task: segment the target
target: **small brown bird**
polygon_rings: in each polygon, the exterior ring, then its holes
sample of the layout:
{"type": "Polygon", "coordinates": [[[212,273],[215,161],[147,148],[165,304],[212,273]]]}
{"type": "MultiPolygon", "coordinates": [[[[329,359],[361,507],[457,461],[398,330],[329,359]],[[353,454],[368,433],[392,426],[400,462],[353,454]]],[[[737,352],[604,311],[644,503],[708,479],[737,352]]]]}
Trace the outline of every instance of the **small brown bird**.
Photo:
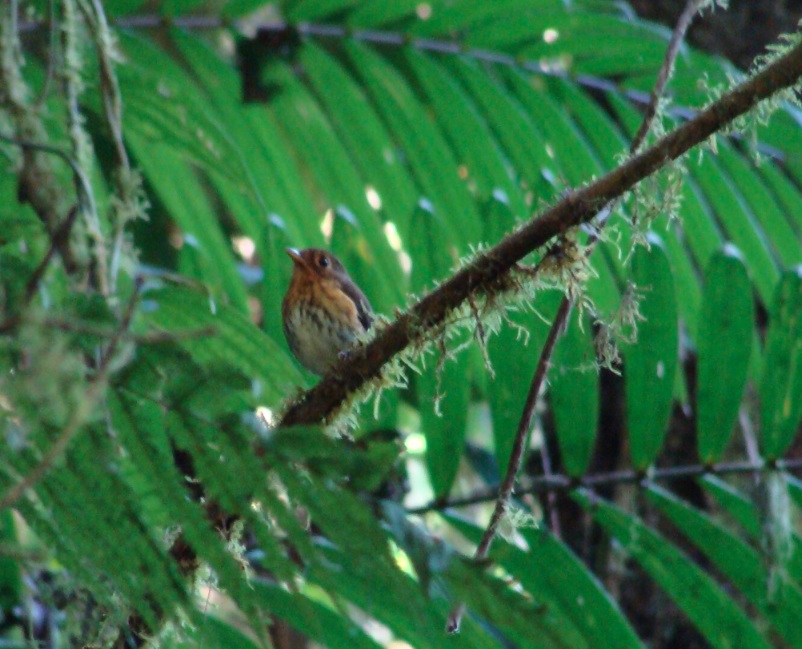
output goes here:
{"type": "Polygon", "coordinates": [[[342,264],[335,256],[324,250],[287,248],[286,252],[294,262],[293,274],[282,304],[283,329],[290,348],[302,365],[317,375],[322,375],[334,367],[357,336],[368,330],[372,322],[372,309],[366,297],[349,276],[342,264]]]}

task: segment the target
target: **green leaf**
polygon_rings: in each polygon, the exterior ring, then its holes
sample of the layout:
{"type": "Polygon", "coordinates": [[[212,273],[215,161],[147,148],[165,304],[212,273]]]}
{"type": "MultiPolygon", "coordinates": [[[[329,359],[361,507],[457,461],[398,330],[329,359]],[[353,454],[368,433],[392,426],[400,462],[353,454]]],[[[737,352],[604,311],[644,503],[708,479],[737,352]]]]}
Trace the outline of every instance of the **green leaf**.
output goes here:
{"type": "Polygon", "coordinates": [[[763,180],[769,187],[780,203],[783,214],[793,228],[795,238],[799,240],[799,234],[802,229],[802,196],[791,178],[783,172],[782,168],[771,164],[762,164],[757,169],[763,180]]]}
{"type": "Polygon", "coordinates": [[[104,10],[109,18],[116,16],[131,14],[138,10],[140,6],[144,4],[145,0],[106,0],[103,4],[104,10]]]}
{"type": "Polygon", "coordinates": [[[699,481],[703,489],[717,500],[719,504],[752,539],[759,539],[761,534],[761,521],[754,503],[732,485],[719,477],[709,474],[699,481]]]}
{"type": "Polygon", "coordinates": [[[436,361],[415,382],[417,389],[421,418],[421,429],[425,435],[427,444],[426,463],[435,496],[447,496],[456,477],[463,454],[469,403],[470,384],[466,375],[468,371],[468,354],[462,351],[453,359],[444,359],[443,367],[437,367],[440,361],[436,361]]]}
{"type": "Polygon", "coordinates": [[[430,118],[427,108],[414,94],[402,75],[386,61],[361,43],[346,41],[344,45],[348,63],[353,67],[377,111],[388,126],[405,155],[423,196],[433,204],[436,213],[442,218],[448,215],[459,215],[458,227],[452,228],[455,239],[461,243],[460,252],[466,251],[468,244],[478,241],[481,235],[481,225],[476,205],[464,183],[459,180],[458,164],[439,127],[430,118]]]}
{"type": "Polygon", "coordinates": [[[775,587],[776,592],[769,596],[769,571],[766,567],[761,554],[733,535],[709,516],[680,500],[672,494],[655,486],[649,486],[647,496],[708,558],[744,595],[771,623],[792,647],[802,647],[802,627],[798,624],[799,614],[802,609],[802,593],[797,585],[791,582],[787,576],[781,576],[775,587]]]}
{"type": "Polygon", "coordinates": [[[625,389],[627,405],[626,413],[632,459],[636,469],[644,469],[656,459],[662,445],[671,410],[678,355],[678,327],[676,299],[673,276],[663,245],[657,237],[650,235],[651,251],[641,246],[635,252],[632,265],[633,280],[644,293],[639,307],[643,321],[638,324],[637,342],[625,348],[625,389]]]}
{"type": "Polygon", "coordinates": [[[290,283],[294,265],[286,253],[287,247],[295,247],[298,243],[289,239],[289,234],[283,226],[283,222],[277,218],[264,228],[261,243],[257,244],[257,248],[263,256],[261,263],[263,278],[260,284],[261,301],[264,311],[262,318],[262,329],[276,343],[280,346],[285,355],[290,356],[291,352],[284,334],[281,308],[284,296],[290,283]]]}
{"type": "Polygon", "coordinates": [[[356,491],[371,491],[377,488],[394,466],[400,454],[402,447],[396,439],[386,439],[380,436],[374,436],[360,440],[355,444],[329,438],[322,429],[315,427],[292,427],[282,429],[262,444],[262,449],[269,454],[275,454],[275,462],[294,463],[301,463],[317,475],[340,480],[347,480],[350,489],[356,491]]]}
{"type": "MultiPolygon", "coordinates": [[[[763,527],[766,511],[764,507],[759,508],[752,499],[741,492],[731,485],[714,476],[707,476],[700,481],[702,487],[717,500],[724,511],[729,514],[745,533],[754,542],[764,543],[764,531],[763,527]]],[[[798,583],[802,581],[802,539],[796,534],[792,537],[793,549],[788,566],[789,573],[798,583]]],[[[798,501],[800,485],[797,480],[786,474],[784,477],[790,496],[798,501]]]]}
{"type": "MultiPolygon", "coordinates": [[[[612,598],[595,577],[569,549],[546,530],[525,527],[518,530],[528,545],[527,551],[500,538],[495,539],[489,557],[518,579],[525,590],[566,624],[574,627],[580,636],[580,640],[597,649],[608,649],[643,648],[637,636],[612,598]]],[[[474,543],[478,543],[482,535],[482,529],[453,516],[445,516],[449,523],[474,543]]]]}
{"type": "MultiPolygon", "coordinates": [[[[682,225],[682,230],[687,241],[688,247],[695,260],[698,267],[706,267],[712,255],[720,249],[725,240],[723,235],[715,219],[714,213],[703,197],[703,193],[692,175],[687,177],[681,192],[682,202],[680,213],[682,225]]],[[[693,171],[693,161],[689,159],[689,167],[693,171]]],[[[747,260],[747,266],[751,269],[755,267],[747,260]]]]}
{"type": "Polygon", "coordinates": [[[802,265],[786,272],[778,283],[770,316],[770,324],[765,347],[763,370],[760,383],[761,448],[765,456],[770,460],[778,458],[786,451],[793,441],[802,417],[802,265]]]}
{"type": "Polygon", "coordinates": [[[253,239],[261,256],[266,254],[258,248],[266,227],[279,227],[286,232],[294,247],[321,246],[323,239],[319,227],[319,217],[307,186],[301,181],[302,172],[289,153],[271,111],[262,105],[243,105],[239,96],[241,82],[238,71],[198,36],[174,29],[170,33],[172,44],[176,46],[192,69],[203,93],[203,103],[218,121],[226,124],[226,131],[236,148],[233,152],[243,164],[243,173],[232,179],[230,174],[220,173],[220,167],[204,167],[214,182],[215,188],[244,232],[253,239]],[[272,179],[268,186],[262,185],[265,178],[272,179]]]}
{"type": "Polygon", "coordinates": [[[414,16],[416,8],[420,5],[418,0],[364,0],[347,16],[347,23],[350,27],[357,28],[379,27],[391,22],[395,22],[407,17],[414,16]]]}
{"type": "Polygon", "coordinates": [[[389,501],[382,501],[382,509],[384,518],[396,541],[409,559],[414,569],[423,592],[430,596],[436,591],[436,582],[441,581],[444,574],[449,564],[456,559],[456,554],[452,548],[444,543],[438,543],[430,536],[425,528],[410,521],[402,506],[397,503],[389,501]]]}
{"type": "MultiPolygon", "coordinates": [[[[223,175],[233,182],[251,181],[249,170],[243,163],[241,151],[228,134],[228,129],[209,107],[195,82],[173,59],[147,39],[137,37],[125,32],[116,32],[129,62],[115,69],[119,79],[121,92],[127,102],[124,117],[125,137],[135,133],[141,142],[170,147],[176,155],[199,164],[209,171],[223,175]]],[[[102,97],[97,93],[87,95],[93,103],[95,112],[102,114],[102,97]]],[[[170,165],[161,166],[162,174],[170,165]]]]}
{"type": "Polygon", "coordinates": [[[746,203],[731,179],[722,170],[719,163],[708,154],[698,166],[690,165],[693,175],[727,236],[740,250],[748,264],[757,289],[764,302],[768,302],[774,285],[779,277],[777,263],[773,258],[761,226],[753,218],[746,203]]]}
{"type": "Polygon", "coordinates": [[[754,304],[751,284],[739,253],[734,248],[726,248],[713,256],[707,268],[697,344],[698,361],[697,388],[697,431],[700,457],[704,463],[713,463],[720,460],[729,443],[743,395],[754,334],[754,304]]]}
{"type": "MultiPolygon", "coordinates": [[[[458,470],[463,451],[469,403],[468,355],[464,352],[448,359],[448,350],[469,338],[466,331],[456,333],[457,341],[442,339],[442,348],[435,350],[436,356],[416,379],[415,384],[421,420],[421,428],[427,440],[426,462],[433,488],[438,497],[447,496],[458,470]]],[[[445,227],[440,218],[424,205],[420,205],[413,214],[410,230],[411,238],[416,244],[412,265],[411,290],[419,294],[431,287],[432,282],[447,277],[457,261],[457,252],[453,237],[445,227]]]]}
{"type": "Polygon", "coordinates": [[[187,604],[188,596],[186,585],[175,564],[165,553],[155,531],[143,521],[141,505],[133,492],[114,469],[115,463],[110,435],[90,426],[74,439],[66,454],[64,465],[49,474],[39,491],[55,519],[62,534],[72,539],[80,547],[84,557],[91,556],[90,571],[101,573],[91,583],[99,579],[107,579],[143,617],[150,626],[155,622],[162,611],[170,611],[187,604]],[[132,579],[133,575],[146,571],[148,580],[132,579]],[[126,543],[108,543],[109,539],[126,539],[126,543]]]}
{"type": "Polygon", "coordinates": [[[207,4],[205,0],[162,0],[161,5],[161,13],[166,16],[178,16],[187,14],[199,9],[203,9],[207,4]]]}
{"type": "MultiPolygon", "coordinates": [[[[440,598],[432,599],[426,597],[419,585],[412,577],[399,571],[384,570],[371,571],[369,562],[348,549],[324,548],[326,561],[310,566],[309,580],[351,602],[362,611],[387,625],[396,636],[409,642],[412,646],[439,649],[453,648],[453,642],[444,631],[445,620],[448,613],[449,603],[440,598]]],[[[466,619],[460,640],[478,649],[498,649],[497,641],[471,619],[466,619]]]]}
{"type": "Polygon", "coordinates": [[[493,432],[496,459],[500,473],[504,474],[509,461],[515,436],[526,398],[527,389],[521,387],[529,385],[538,362],[543,343],[548,335],[549,323],[553,319],[562,296],[561,292],[548,290],[538,293],[532,307],[536,313],[526,309],[510,315],[510,319],[514,326],[506,324],[497,335],[490,338],[487,348],[495,375],[488,385],[488,393],[493,421],[493,432]]]}
{"type": "Polygon", "coordinates": [[[764,233],[774,255],[783,268],[802,262],[802,243],[798,234],[791,226],[787,219],[783,209],[774,195],[764,182],[754,161],[745,159],[745,155],[726,140],[718,146],[719,154],[717,159],[721,161],[723,172],[728,174],[742,201],[746,210],[756,224],[755,228],[764,233]]]}
{"type": "Polygon", "coordinates": [[[481,30],[488,25],[492,25],[496,21],[513,15],[530,14],[539,15],[559,6],[558,0],[540,0],[536,6],[525,0],[497,0],[490,3],[474,2],[470,0],[452,0],[437,3],[429,18],[425,20],[418,21],[414,29],[414,33],[421,36],[452,36],[459,33],[466,32],[470,33],[475,30],[481,30]]]}
{"type": "Polygon", "coordinates": [[[284,620],[310,639],[330,649],[381,649],[380,645],[362,630],[360,626],[341,611],[330,608],[302,593],[291,592],[271,582],[260,580],[252,583],[254,599],[277,617],[284,620]]]}
{"type": "Polygon", "coordinates": [[[328,541],[357,555],[369,557],[375,571],[391,571],[392,562],[390,557],[387,540],[370,508],[354,494],[336,484],[330,479],[322,480],[313,476],[299,475],[295,467],[282,463],[275,467],[276,472],[294,499],[308,510],[312,520],[324,530],[328,541]]]}
{"type": "Polygon", "coordinates": [[[196,649],[200,647],[207,649],[260,649],[261,645],[257,645],[254,641],[230,624],[216,618],[211,615],[198,613],[190,624],[181,625],[180,629],[173,636],[169,631],[159,636],[159,645],[161,649],[196,649]]]}
{"type": "Polygon", "coordinates": [[[571,316],[567,330],[557,344],[549,372],[549,396],[563,463],[568,474],[578,478],[587,471],[594,450],[599,412],[599,378],[595,363],[595,351],[589,322],[580,323],[581,313],[575,309],[571,316]]]}
{"type": "Polygon", "coordinates": [[[450,562],[447,578],[457,601],[464,603],[470,613],[477,616],[493,627],[514,646],[526,646],[535,649],[578,649],[584,646],[579,637],[570,627],[566,627],[548,608],[537,605],[524,595],[511,589],[505,581],[489,574],[485,567],[464,559],[450,562]]]}
{"type": "Polygon", "coordinates": [[[350,153],[364,178],[371,183],[381,203],[380,213],[388,220],[394,223],[402,239],[408,243],[409,220],[419,196],[414,179],[400,152],[396,147],[391,134],[382,122],[380,115],[371,106],[365,91],[338,61],[315,43],[309,42],[300,51],[300,61],[307,71],[308,79],[318,96],[339,136],[350,153]]]}
{"type": "Polygon", "coordinates": [[[535,199],[551,200],[555,192],[554,180],[557,176],[557,164],[547,155],[543,133],[528,113],[512,95],[485,73],[484,69],[474,62],[465,58],[446,59],[449,70],[460,82],[484,118],[505,154],[515,166],[518,175],[533,191],[535,199]]]}
{"type": "Polygon", "coordinates": [[[13,608],[22,604],[23,591],[22,574],[20,567],[17,561],[8,550],[17,547],[18,543],[16,528],[13,517],[13,513],[9,508],[0,513],[0,619],[4,619],[11,612],[13,608]]]}
{"type": "Polygon", "coordinates": [[[223,362],[238,369],[258,382],[254,386],[258,396],[269,405],[275,405],[297,385],[303,385],[303,379],[289,358],[278,347],[275,342],[239,313],[198,292],[182,288],[166,288],[145,293],[146,321],[157,327],[177,334],[181,346],[189,352],[196,361],[203,365],[223,362]],[[180,339],[180,332],[210,325],[216,331],[215,335],[199,340],[180,339]]]}
{"type": "MultiPolygon", "coordinates": [[[[604,169],[611,169],[615,167],[622,152],[626,150],[628,143],[618,124],[613,118],[593,97],[592,93],[561,77],[544,79],[548,92],[558,104],[560,109],[566,112],[577,129],[581,130],[582,135],[588,144],[593,146],[596,156],[604,169]]],[[[627,102],[614,94],[610,94],[609,98],[610,104],[620,103],[640,118],[640,113],[627,102]]]]}
{"type": "Polygon", "coordinates": [[[357,0],[295,0],[292,2],[287,2],[287,14],[289,19],[294,22],[299,22],[304,21],[309,22],[325,20],[330,15],[340,13],[357,3],[357,0]]]}
{"type": "Polygon", "coordinates": [[[710,577],[696,565],[688,555],[682,552],[638,519],[601,500],[590,492],[583,490],[574,493],[575,500],[591,514],[598,523],[620,542],[623,548],[673,600],[704,636],[714,649],[769,649],[771,645],[750,621],[746,615],[710,577]]]}
{"type": "Polygon", "coordinates": [[[129,133],[127,140],[150,186],[169,215],[181,229],[182,241],[180,253],[184,263],[183,271],[187,275],[193,276],[208,284],[216,300],[227,302],[243,313],[247,313],[247,295],[241,278],[238,272],[232,246],[225,238],[215,213],[203,190],[202,185],[194,171],[173,151],[165,147],[146,143],[140,136],[129,133]],[[165,166],[170,170],[165,174],[165,166]]]}
{"type": "Polygon", "coordinates": [[[169,515],[170,525],[180,519],[183,539],[214,569],[221,584],[247,611],[249,598],[249,590],[236,559],[226,550],[223,541],[210,527],[205,513],[198,504],[189,499],[184,476],[179,473],[174,464],[171,449],[167,448],[167,438],[162,407],[156,403],[139,396],[129,394],[123,389],[109,400],[109,409],[115,429],[131,458],[132,466],[127,470],[128,479],[139,478],[148,494],[169,515]]]}
{"type": "MultiPolygon", "coordinates": [[[[488,200],[495,195],[504,200],[516,218],[524,218],[527,212],[526,200],[486,122],[482,118],[477,109],[446,69],[431,57],[422,54],[413,49],[409,49],[404,52],[405,59],[414,73],[417,81],[425,91],[427,98],[438,115],[445,134],[462,164],[460,168],[469,183],[475,185],[474,193],[482,200],[488,200]]],[[[489,239],[489,243],[495,243],[497,239],[489,239]]]]}

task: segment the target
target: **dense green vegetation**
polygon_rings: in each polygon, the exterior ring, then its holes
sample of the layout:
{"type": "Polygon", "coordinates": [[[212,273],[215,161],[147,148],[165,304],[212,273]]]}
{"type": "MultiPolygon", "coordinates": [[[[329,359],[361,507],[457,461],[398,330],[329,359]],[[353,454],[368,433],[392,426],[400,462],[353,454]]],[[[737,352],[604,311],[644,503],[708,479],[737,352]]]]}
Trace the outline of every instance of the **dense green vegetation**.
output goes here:
{"type": "MultiPolygon", "coordinates": [[[[156,1],[55,0],[5,3],[0,18],[0,148],[7,171],[0,179],[0,646],[85,646],[268,647],[271,623],[279,619],[331,649],[380,646],[394,637],[416,647],[645,648],[684,629],[712,648],[802,647],[802,548],[797,521],[802,485],[796,478],[802,398],[802,113],[790,102],[757,111],[639,185],[614,207],[595,254],[584,255],[590,227],[570,229],[552,248],[533,251],[503,290],[457,312],[337,413],[330,427],[274,428],[285,406],[317,381],[293,360],[282,333],[280,307],[292,268],[284,247],[328,247],[338,256],[387,322],[542,209],[624,161],[671,35],[605,0],[502,0],[156,1]],[[491,502],[509,458],[527,388],[562,295],[577,299],[569,326],[557,344],[516,499],[486,563],[469,560],[487,517],[487,507],[446,507],[450,498],[491,502]],[[462,601],[468,612],[457,638],[443,632],[449,609],[462,601]],[[45,616],[51,635],[34,628],[34,611],[45,616]],[[544,453],[554,474],[540,476],[544,453]]],[[[683,46],[649,143],[748,76],[715,58],[683,46]]]]}

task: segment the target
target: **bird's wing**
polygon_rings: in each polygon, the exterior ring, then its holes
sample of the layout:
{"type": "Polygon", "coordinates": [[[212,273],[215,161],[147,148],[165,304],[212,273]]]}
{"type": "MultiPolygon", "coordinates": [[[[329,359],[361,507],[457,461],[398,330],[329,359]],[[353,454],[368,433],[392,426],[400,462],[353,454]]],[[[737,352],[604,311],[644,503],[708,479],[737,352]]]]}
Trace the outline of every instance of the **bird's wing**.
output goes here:
{"type": "Polygon", "coordinates": [[[343,282],[341,287],[344,293],[356,304],[358,320],[366,331],[370,328],[373,320],[373,312],[370,304],[367,298],[353,282],[343,282]]]}

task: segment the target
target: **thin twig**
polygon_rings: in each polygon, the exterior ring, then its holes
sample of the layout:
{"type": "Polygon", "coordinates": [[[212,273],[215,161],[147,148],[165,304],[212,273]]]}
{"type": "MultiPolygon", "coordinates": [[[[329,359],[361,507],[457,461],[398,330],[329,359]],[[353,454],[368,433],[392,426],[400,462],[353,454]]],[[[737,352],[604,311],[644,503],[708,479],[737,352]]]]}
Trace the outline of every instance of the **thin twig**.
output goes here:
{"type": "MultiPolygon", "coordinates": [[[[525,485],[516,485],[514,492],[517,496],[570,492],[578,488],[598,489],[604,487],[626,485],[637,485],[656,482],[668,482],[706,476],[723,476],[748,474],[759,475],[771,471],[802,472],[802,458],[777,461],[776,466],[765,463],[754,463],[750,461],[728,462],[711,465],[696,464],[657,469],[647,472],[640,472],[631,470],[608,472],[585,476],[578,479],[565,474],[553,474],[549,476],[539,476],[532,479],[525,485]]],[[[407,514],[420,515],[432,512],[471,506],[497,500],[499,488],[487,488],[466,496],[447,500],[438,499],[424,505],[407,509],[407,514]]]]}
{"type": "Polygon", "coordinates": [[[79,0],[79,7],[91,29],[93,34],[100,67],[100,75],[106,121],[112,134],[116,164],[126,171],[130,170],[130,162],[124,142],[122,130],[122,98],[115,74],[111,53],[113,42],[106,17],[100,0],[79,0]]]}
{"type": "Polygon", "coordinates": [[[95,408],[106,386],[106,380],[115,354],[121,340],[130,327],[142,284],[141,279],[137,278],[129,301],[118,328],[101,357],[95,374],[84,395],[64,429],[48,450],[34,469],[7,491],[0,501],[0,511],[15,505],[28,489],[35,485],[49,470],[66,449],[95,408]]]}
{"type": "MultiPolygon", "coordinates": [[[[499,524],[508,508],[510,499],[523,458],[525,447],[531,428],[538,396],[543,387],[557,341],[566,328],[573,305],[573,299],[566,293],[561,302],[539,357],[516,434],[506,474],[499,490],[493,513],[474,555],[474,560],[480,561],[485,559],[497,533],[499,524]]],[[[700,5],[700,0],[689,0],[674,30],[640,127],[630,146],[630,154],[636,154],[650,131],[666,84],[671,75],[676,57],[685,34],[700,5]]],[[[465,606],[460,603],[451,610],[445,627],[449,633],[458,632],[465,606]]],[[[554,526],[557,531],[558,513],[556,509],[556,495],[553,491],[548,493],[547,499],[554,526]]],[[[585,255],[589,258],[598,242],[604,222],[590,237],[585,255]]],[[[547,450],[541,454],[544,476],[550,477],[551,469],[547,450]]]]}
{"type": "MultiPolygon", "coordinates": [[[[500,523],[507,509],[525,450],[527,437],[533,422],[537,400],[549,363],[539,363],[532,380],[516,433],[505,477],[497,493],[496,503],[489,523],[474,554],[474,560],[480,561],[486,558],[496,534],[500,523]]],[[[450,633],[458,632],[465,609],[464,603],[458,603],[451,611],[445,628],[450,633]]],[[[544,345],[544,350],[552,351],[561,331],[553,326],[544,345]]],[[[563,299],[558,314],[564,309],[570,310],[571,302],[563,299]]]]}
{"type": "Polygon", "coordinates": [[[78,190],[79,202],[87,199],[87,197],[92,196],[92,190],[89,181],[77,161],[67,152],[55,146],[44,143],[36,142],[17,138],[4,133],[0,132],[0,141],[4,141],[24,149],[30,149],[54,155],[65,161],[70,167],[74,175],[79,181],[77,188],[78,190]]]}
{"type": "Polygon", "coordinates": [[[644,112],[644,117],[630,147],[630,153],[636,153],[644,141],[652,127],[653,122],[657,114],[658,105],[664,93],[665,87],[673,72],[674,65],[686,33],[690,25],[700,8],[705,4],[705,0],[688,0],[686,5],[674,29],[656,81],[650,95],[649,101],[644,112]]]}
{"type": "Polygon", "coordinates": [[[57,250],[61,249],[63,245],[69,238],[77,217],[78,212],[77,207],[73,206],[63,223],[52,233],[50,245],[45,256],[32,274],[26,286],[23,302],[24,305],[28,305],[35,294],[48,267],[57,250]]]}
{"type": "MultiPolygon", "coordinates": [[[[51,235],[51,242],[47,252],[28,280],[22,303],[23,308],[29,304],[33,298],[57,250],[62,250],[65,242],[69,239],[71,231],[77,217],[77,209],[74,205],[64,221],[51,235]]],[[[21,311],[8,317],[0,323],[0,334],[5,334],[17,327],[22,320],[22,312],[21,311]]]]}
{"type": "MultiPolygon", "coordinates": [[[[217,335],[218,331],[213,325],[199,328],[173,332],[165,331],[156,331],[139,334],[128,332],[122,334],[123,339],[142,344],[161,344],[175,341],[195,339],[210,337],[217,335]]],[[[81,333],[100,338],[111,338],[119,334],[117,329],[111,329],[99,326],[93,323],[80,321],[62,320],[48,316],[40,322],[34,324],[39,324],[61,330],[71,332],[81,333]]]]}
{"type": "MultiPolygon", "coordinates": [[[[555,538],[560,539],[562,538],[557,496],[556,492],[551,491],[546,494],[546,501],[547,513],[549,518],[551,531],[555,538]]],[[[544,476],[549,476],[553,475],[553,466],[548,441],[544,434],[540,449],[540,454],[542,471],[544,476]]]]}

